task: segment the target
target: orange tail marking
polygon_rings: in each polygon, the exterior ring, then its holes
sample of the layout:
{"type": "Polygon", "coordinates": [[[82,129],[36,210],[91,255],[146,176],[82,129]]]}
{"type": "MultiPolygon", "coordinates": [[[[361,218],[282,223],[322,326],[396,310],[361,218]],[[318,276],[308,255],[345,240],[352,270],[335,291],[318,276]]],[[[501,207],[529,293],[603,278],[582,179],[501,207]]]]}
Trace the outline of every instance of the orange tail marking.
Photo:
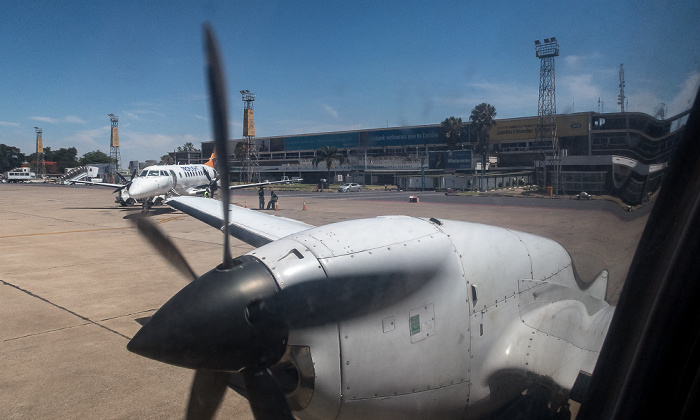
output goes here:
{"type": "Polygon", "coordinates": [[[212,168],[215,168],[216,155],[216,151],[215,149],[210,157],[210,158],[204,165],[208,166],[212,168]]]}

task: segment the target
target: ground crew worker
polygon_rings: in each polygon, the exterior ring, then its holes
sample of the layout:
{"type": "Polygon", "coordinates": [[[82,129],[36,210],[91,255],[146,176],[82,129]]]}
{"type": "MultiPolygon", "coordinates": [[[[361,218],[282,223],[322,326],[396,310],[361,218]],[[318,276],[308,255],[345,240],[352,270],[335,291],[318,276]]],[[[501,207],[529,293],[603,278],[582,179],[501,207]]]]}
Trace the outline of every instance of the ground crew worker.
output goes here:
{"type": "Polygon", "coordinates": [[[264,192],[264,187],[262,186],[261,185],[258,192],[259,198],[259,208],[260,210],[264,210],[265,205],[264,192]]]}
{"type": "Polygon", "coordinates": [[[275,210],[276,207],[275,206],[277,202],[278,198],[273,189],[271,192],[271,196],[270,201],[269,201],[267,206],[267,210],[271,210],[269,209],[275,210]]]}

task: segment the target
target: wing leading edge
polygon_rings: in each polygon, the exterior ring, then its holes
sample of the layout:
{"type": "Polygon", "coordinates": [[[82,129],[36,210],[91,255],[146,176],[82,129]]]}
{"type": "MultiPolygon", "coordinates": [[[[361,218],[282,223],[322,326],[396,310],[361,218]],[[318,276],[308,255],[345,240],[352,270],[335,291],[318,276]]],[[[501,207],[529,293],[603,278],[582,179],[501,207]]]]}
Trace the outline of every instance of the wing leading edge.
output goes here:
{"type": "MultiPolygon", "coordinates": [[[[229,209],[230,222],[228,230],[230,235],[250,245],[257,247],[289,235],[315,227],[314,226],[295,220],[268,214],[230,204],[229,209]]],[[[182,196],[167,200],[166,204],[191,216],[217,229],[222,229],[224,218],[220,201],[206,198],[182,196]]]]}

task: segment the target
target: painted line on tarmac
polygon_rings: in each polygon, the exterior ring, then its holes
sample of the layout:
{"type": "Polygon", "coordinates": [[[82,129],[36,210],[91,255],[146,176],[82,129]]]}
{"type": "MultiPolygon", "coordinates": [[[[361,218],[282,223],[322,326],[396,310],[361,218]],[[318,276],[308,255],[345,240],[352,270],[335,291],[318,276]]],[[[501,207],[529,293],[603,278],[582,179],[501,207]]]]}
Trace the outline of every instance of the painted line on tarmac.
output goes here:
{"type": "MultiPolygon", "coordinates": [[[[57,304],[52,302],[47,299],[11,283],[7,282],[3,280],[0,280],[0,284],[5,285],[11,287],[28,295],[42,301],[68,313],[82,320],[87,324],[92,324],[104,329],[108,331],[124,338],[130,341],[131,338],[119,332],[99,323],[57,304]]],[[[2,340],[5,341],[11,341],[11,340],[23,338],[24,337],[17,337],[13,339],[2,340]]]]}

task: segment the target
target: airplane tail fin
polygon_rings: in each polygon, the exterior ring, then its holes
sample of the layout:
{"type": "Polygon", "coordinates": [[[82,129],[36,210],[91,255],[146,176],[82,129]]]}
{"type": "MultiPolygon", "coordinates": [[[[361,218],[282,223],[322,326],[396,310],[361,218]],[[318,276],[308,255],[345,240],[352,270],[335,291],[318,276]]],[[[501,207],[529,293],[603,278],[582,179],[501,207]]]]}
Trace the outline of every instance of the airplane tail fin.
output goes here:
{"type": "Polygon", "coordinates": [[[216,152],[216,150],[215,149],[210,157],[210,158],[204,165],[208,166],[212,168],[215,168],[216,152]]]}

